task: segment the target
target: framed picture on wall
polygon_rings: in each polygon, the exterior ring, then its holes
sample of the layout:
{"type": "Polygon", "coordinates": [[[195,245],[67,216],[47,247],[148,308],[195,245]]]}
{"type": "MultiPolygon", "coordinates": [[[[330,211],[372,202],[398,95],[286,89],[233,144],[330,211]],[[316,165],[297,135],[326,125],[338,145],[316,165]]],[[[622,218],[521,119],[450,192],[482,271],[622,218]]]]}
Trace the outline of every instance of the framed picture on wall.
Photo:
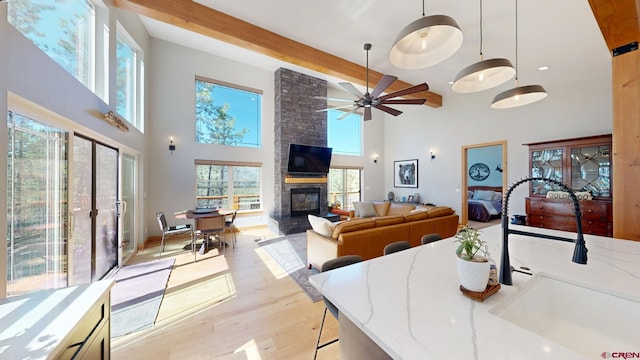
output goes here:
{"type": "Polygon", "coordinates": [[[418,188],[418,159],[412,159],[408,160],[394,161],[394,187],[418,188]]]}

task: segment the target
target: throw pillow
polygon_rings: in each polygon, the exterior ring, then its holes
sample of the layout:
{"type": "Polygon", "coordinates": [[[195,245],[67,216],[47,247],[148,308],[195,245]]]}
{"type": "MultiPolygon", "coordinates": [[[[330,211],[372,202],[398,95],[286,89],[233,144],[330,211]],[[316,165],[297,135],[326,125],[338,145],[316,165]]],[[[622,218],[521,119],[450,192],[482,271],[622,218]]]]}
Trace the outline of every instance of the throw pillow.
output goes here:
{"type": "Polygon", "coordinates": [[[493,198],[494,191],[483,190],[475,190],[473,200],[482,200],[491,201],[493,198]]]}
{"type": "Polygon", "coordinates": [[[354,202],[355,214],[356,217],[361,218],[365,218],[378,216],[374,206],[371,202],[354,202]]]}
{"type": "Polygon", "coordinates": [[[492,200],[495,201],[502,201],[502,193],[500,192],[494,192],[492,200]]]}
{"type": "Polygon", "coordinates": [[[333,229],[332,223],[328,220],[324,218],[316,216],[309,214],[308,217],[309,222],[313,230],[319,234],[327,237],[331,237],[333,229]]]}

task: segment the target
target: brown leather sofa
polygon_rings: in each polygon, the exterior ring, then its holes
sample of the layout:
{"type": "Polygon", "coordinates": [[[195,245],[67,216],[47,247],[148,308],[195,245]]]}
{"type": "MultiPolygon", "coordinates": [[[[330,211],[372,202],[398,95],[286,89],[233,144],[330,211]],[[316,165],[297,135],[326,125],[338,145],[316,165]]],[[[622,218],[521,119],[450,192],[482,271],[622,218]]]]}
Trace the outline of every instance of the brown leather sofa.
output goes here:
{"type": "Polygon", "coordinates": [[[431,233],[438,233],[444,238],[449,238],[457,233],[459,217],[451,208],[443,206],[417,208],[413,205],[405,204],[397,204],[405,206],[401,209],[393,204],[381,205],[382,202],[374,203],[377,212],[385,215],[367,218],[347,220],[339,223],[334,227],[330,236],[321,235],[313,230],[307,230],[307,257],[309,266],[319,269],[325,261],[344,255],[360,255],[366,260],[383,255],[383,250],[386,245],[393,242],[403,240],[409,241],[412,247],[420,245],[422,236],[431,233]]]}

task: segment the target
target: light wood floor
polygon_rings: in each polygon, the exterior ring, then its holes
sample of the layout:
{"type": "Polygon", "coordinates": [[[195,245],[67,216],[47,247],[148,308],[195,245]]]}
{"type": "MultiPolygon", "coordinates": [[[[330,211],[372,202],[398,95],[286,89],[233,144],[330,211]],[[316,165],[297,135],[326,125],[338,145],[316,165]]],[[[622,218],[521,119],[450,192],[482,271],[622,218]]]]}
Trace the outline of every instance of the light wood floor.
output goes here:
{"type": "MultiPolygon", "coordinates": [[[[224,256],[216,249],[210,250],[206,255],[198,255],[198,260],[194,265],[192,253],[180,250],[189,239],[168,240],[163,257],[176,257],[176,263],[170,277],[155,327],[112,340],[112,359],[151,359],[155,360],[172,359],[246,359],[250,360],[269,359],[312,359],[324,307],[323,301],[313,303],[302,289],[289,277],[273,270],[274,266],[256,244],[256,239],[276,236],[266,229],[239,232],[236,249],[227,248],[224,256]]],[[[137,253],[129,264],[138,263],[159,258],[159,244],[153,245],[137,253]]],[[[323,342],[338,336],[338,322],[329,314],[323,333],[323,342]]],[[[338,342],[319,350],[318,359],[338,359],[339,347],[338,342]]]]}

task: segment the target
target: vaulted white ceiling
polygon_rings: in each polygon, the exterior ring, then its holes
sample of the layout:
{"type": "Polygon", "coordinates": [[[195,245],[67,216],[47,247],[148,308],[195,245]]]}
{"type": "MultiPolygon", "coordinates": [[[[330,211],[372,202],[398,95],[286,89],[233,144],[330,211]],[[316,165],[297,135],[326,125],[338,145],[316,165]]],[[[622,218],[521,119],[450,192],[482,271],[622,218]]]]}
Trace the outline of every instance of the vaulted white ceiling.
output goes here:
{"type": "MultiPolygon", "coordinates": [[[[461,49],[447,60],[428,68],[417,70],[400,70],[389,62],[388,53],[397,35],[404,26],[420,17],[422,13],[422,2],[415,0],[390,1],[386,0],[330,0],[320,1],[278,0],[263,1],[259,0],[230,1],[226,0],[197,0],[197,2],[283,36],[364,66],[366,57],[362,45],[367,42],[373,45],[369,58],[370,67],[382,73],[393,75],[412,84],[427,82],[433,92],[446,96],[466,96],[451,92],[450,83],[461,69],[480,60],[480,11],[479,0],[425,0],[426,15],[444,14],[454,18],[465,35],[461,49]]],[[[555,89],[565,89],[567,84],[611,77],[611,57],[587,1],[581,0],[518,0],[518,69],[520,85],[542,84],[551,95],[555,89]],[[538,71],[539,66],[549,66],[549,71],[538,71]]],[[[231,45],[145,17],[141,17],[150,34],[155,37],[270,70],[283,66],[329,80],[330,84],[336,84],[340,80],[310,71],[231,45]]],[[[516,63],[515,0],[483,0],[483,58],[504,57],[516,63]]],[[[513,86],[512,81],[490,91],[497,93],[513,86]]]]}

